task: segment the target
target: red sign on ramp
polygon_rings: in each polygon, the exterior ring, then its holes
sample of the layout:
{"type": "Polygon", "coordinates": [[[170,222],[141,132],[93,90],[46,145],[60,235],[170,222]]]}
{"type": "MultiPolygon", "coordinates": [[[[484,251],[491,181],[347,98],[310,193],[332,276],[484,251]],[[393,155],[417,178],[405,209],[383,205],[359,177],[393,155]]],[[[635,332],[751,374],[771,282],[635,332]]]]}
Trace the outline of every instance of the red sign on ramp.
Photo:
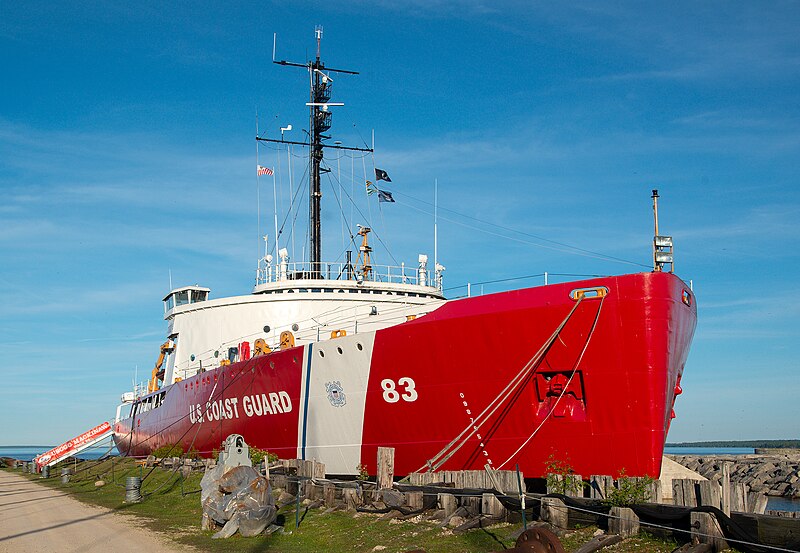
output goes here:
{"type": "Polygon", "coordinates": [[[88,431],[38,456],[34,459],[39,468],[46,466],[51,466],[62,460],[74,455],[87,448],[99,442],[113,434],[110,423],[105,422],[88,431]]]}

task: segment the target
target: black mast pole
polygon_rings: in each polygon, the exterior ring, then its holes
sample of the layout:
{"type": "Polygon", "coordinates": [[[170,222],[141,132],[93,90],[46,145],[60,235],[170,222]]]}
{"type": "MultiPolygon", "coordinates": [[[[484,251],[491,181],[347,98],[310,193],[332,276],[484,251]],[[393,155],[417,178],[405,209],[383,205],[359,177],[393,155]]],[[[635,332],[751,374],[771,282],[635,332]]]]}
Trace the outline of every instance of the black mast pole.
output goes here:
{"type": "Polygon", "coordinates": [[[320,278],[321,274],[321,189],[320,168],[323,157],[322,138],[322,128],[330,128],[330,113],[321,109],[320,103],[325,103],[330,97],[326,80],[321,72],[324,67],[320,60],[320,45],[322,33],[322,28],[317,25],[315,32],[317,43],[317,55],[310,68],[312,85],[310,103],[311,150],[310,155],[310,194],[309,198],[310,236],[310,260],[311,278],[320,278]]]}
{"type": "MultiPolygon", "coordinates": [[[[321,183],[320,174],[329,172],[329,169],[322,167],[323,149],[327,147],[344,150],[373,152],[371,148],[359,148],[327,145],[322,142],[331,138],[323,134],[331,128],[331,114],[328,103],[331,97],[330,88],[332,81],[323,71],[357,75],[358,72],[340,69],[326,68],[320,57],[320,46],[322,35],[322,27],[318,25],[315,29],[317,48],[315,60],[305,64],[273,59],[273,63],[286,66],[304,67],[308,69],[310,76],[310,141],[309,172],[310,178],[309,194],[310,250],[310,273],[307,277],[317,279],[322,278],[321,225],[321,183]]],[[[260,141],[280,143],[305,144],[296,142],[255,137],[260,141]]]]}

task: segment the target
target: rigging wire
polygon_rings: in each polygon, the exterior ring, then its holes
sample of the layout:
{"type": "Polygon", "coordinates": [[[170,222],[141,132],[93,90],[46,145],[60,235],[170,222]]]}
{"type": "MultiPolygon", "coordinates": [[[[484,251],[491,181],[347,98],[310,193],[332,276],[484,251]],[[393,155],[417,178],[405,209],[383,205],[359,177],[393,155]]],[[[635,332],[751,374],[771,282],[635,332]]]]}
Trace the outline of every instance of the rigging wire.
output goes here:
{"type": "MultiPolygon", "coordinates": [[[[528,244],[557,251],[612,261],[649,268],[650,266],[642,263],[604,254],[546,238],[530,233],[511,228],[497,223],[493,223],[450,209],[439,206],[438,209],[450,212],[455,215],[517,234],[552,244],[555,246],[549,246],[512,237],[508,237],[501,234],[467,224],[451,219],[444,219],[450,222],[482,232],[528,244]]],[[[430,202],[402,192],[394,192],[393,195],[403,196],[424,204],[430,206],[430,202]]],[[[429,211],[416,207],[404,202],[397,202],[401,204],[431,216],[429,211]]]]}
{"type": "Polygon", "coordinates": [[[519,447],[512,455],[496,468],[500,469],[510,461],[528,444],[539,431],[550,417],[566,393],[574,377],[588,347],[596,327],[605,299],[605,295],[600,299],[600,303],[585,343],[578,358],[573,367],[570,375],[560,394],[544,418],[525,441],[519,447]]]}
{"type": "Polygon", "coordinates": [[[531,370],[535,371],[545,356],[547,352],[582,302],[582,296],[573,306],[565,318],[531,358],[523,367],[509,382],[506,386],[486,407],[477,417],[466,426],[462,432],[423,465],[417,472],[427,467],[430,473],[436,470],[456,453],[489,419],[494,413],[526,378],[531,370]]]}
{"type": "MultiPolygon", "coordinates": [[[[490,222],[455,210],[439,206],[439,209],[470,220],[512,233],[512,236],[480,227],[449,217],[440,217],[446,221],[476,231],[525,244],[570,254],[577,255],[643,267],[649,267],[649,265],[597,252],[546,238],[499,224],[490,222]],[[522,236],[534,239],[540,242],[525,240],[522,236]]],[[[351,218],[354,209],[371,224],[371,208],[368,200],[369,215],[365,217],[364,213],[359,209],[357,203],[352,195],[347,195],[351,205],[351,218]]],[[[431,207],[431,203],[406,193],[394,191],[392,195],[404,197],[431,207]]],[[[398,204],[424,214],[431,215],[430,211],[400,200],[398,204]]],[[[395,263],[397,262],[386,244],[376,231],[375,236],[395,263]]],[[[357,158],[361,158],[363,163],[365,156],[348,154],[352,162],[357,158]]],[[[354,171],[351,170],[351,187],[354,191],[355,178],[354,171]]],[[[332,170],[328,177],[340,182],[339,179],[331,176],[332,170]]]]}
{"type": "MultiPolygon", "coordinates": [[[[373,233],[378,241],[380,243],[395,265],[399,265],[400,264],[397,260],[392,254],[388,247],[383,240],[380,235],[373,228],[373,233]]],[[[347,195],[350,201],[352,206],[365,221],[370,221],[370,218],[366,217],[358,206],[355,201],[351,195],[347,195]]],[[[329,180],[331,177],[331,173],[327,173],[329,180]]]]}

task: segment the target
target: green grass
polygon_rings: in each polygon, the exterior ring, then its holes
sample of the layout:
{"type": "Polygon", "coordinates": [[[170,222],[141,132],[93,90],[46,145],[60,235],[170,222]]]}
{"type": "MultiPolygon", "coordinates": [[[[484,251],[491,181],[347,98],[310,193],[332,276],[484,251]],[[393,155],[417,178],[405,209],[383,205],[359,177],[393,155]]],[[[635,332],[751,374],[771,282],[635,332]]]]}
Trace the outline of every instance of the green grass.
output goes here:
{"type": "MultiPolygon", "coordinates": [[[[138,467],[129,459],[116,459],[112,461],[79,463],[70,483],[65,486],[60,483],[60,468],[53,469],[51,479],[41,479],[33,475],[24,475],[42,484],[67,491],[81,501],[106,507],[117,512],[135,516],[143,525],[167,538],[203,551],[272,552],[346,551],[370,552],[377,546],[385,546],[384,553],[423,549],[430,552],[455,553],[481,553],[514,547],[515,540],[511,535],[521,527],[505,523],[456,535],[449,529],[439,528],[436,523],[413,519],[408,521],[381,521],[379,516],[361,513],[355,515],[341,511],[326,513],[319,509],[307,510],[301,506],[300,515],[304,517],[299,528],[295,529],[294,505],[287,506],[279,511],[279,522],[283,523],[284,533],[246,538],[237,535],[225,540],[211,540],[213,532],[200,530],[201,511],[199,493],[200,473],[194,473],[184,481],[179,474],[159,468],[152,471],[138,467]],[[142,488],[144,501],[133,504],[125,504],[125,476],[145,476],[142,488]],[[107,484],[99,488],[94,484],[101,479],[107,484]]],[[[644,533],[607,549],[619,553],[631,553],[641,551],[669,553],[678,546],[674,541],[660,539],[644,533]]],[[[561,539],[566,551],[573,551],[591,539],[596,526],[567,531],[561,539]]]]}

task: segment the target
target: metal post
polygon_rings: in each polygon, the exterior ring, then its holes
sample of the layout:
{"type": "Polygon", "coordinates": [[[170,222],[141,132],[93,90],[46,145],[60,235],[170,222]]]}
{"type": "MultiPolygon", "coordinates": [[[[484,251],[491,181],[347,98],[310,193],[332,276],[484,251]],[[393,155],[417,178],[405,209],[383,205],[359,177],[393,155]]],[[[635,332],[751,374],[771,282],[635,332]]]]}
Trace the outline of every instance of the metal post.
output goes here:
{"type": "MultiPolygon", "coordinates": [[[[653,207],[654,219],[654,235],[655,237],[659,236],[658,219],[658,197],[659,197],[657,189],[653,189],[652,192],[653,207]]],[[[660,267],[656,259],[656,251],[655,238],[653,244],[653,249],[654,271],[660,271],[660,267]]]]}
{"type": "Polygon", "coordinates": [[[309,210],[310,224],[310,248],[311,278],[320,278],[321,246],[321,198],[320,167],[323,157],[322,136],[322,127],[323,109],[317,104],[325,100],[316,97],[322,86],[320,69],[325,67],[320,63],[319,50],[319,39],[322,35],[318,35],[318,54],[315,61],[310,66],[310,71],[312,75],[312,92],[310,101],[312,105],[310,109],[311,147],[310,159],[311,163],[310,176],[309,210]]]}
{"type": "Polygon", "coordinates": [[[523,524],[523,529],[527,531],[527,526],[525,510],[526,507],[525,502],[525,496],[523,492],[522,484],[522,480],[520,472],[518,462],[516,465],[517,480],[521,505],[521,513],[523,524]]]}
{"type": "Polygon", "coordinates": [[[295,524],[295,529],[299,528],[299,518],[300,498],[300,489],[301,489],[299,477],[298,475],[298,482],[296,495],[295,524]]]}

